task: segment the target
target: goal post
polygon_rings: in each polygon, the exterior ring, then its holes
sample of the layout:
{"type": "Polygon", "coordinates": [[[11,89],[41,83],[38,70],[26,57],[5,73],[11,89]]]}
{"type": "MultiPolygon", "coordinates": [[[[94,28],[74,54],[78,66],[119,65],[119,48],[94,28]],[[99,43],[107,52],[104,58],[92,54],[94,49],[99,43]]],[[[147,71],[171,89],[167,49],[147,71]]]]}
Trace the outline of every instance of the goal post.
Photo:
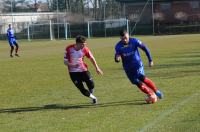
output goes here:
{"type": "Polygon", "coordinates": [[[27,31],[28,41],[31,41],[33,39],[48,39],[52,40],[57,39],[65,39],[65,41],[68,37],[68,28],[69,24],[67,23],[54,23],[50,20],[44,23],[30,23],[29,22],[27,31]]]}
{"type": "Polygon", "coordinates": [[[119,35],[120,30],[127,30],[127,32],[131,31],[129,29],[129,20],[124,18],[120,18],[122,19],[113,19],[101,21],[88,21],[88,28],[87,26],[88,30],[88,38],[95,37],[106,37],[115,36],[119,35]]]}

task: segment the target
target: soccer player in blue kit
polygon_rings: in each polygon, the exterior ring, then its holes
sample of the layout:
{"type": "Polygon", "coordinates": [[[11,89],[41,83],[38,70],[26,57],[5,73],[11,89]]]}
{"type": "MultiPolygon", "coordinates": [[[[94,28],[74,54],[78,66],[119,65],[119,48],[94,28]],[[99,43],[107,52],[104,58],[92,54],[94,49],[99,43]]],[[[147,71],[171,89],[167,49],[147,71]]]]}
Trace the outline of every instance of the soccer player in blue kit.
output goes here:
{"type": "Polygon", "coordinates": [[[11,24],[9,24],[9,28],[7,30],[7,35],[9,44],[11,49],[10,50],[10,57],[13,57],[14,45],[16,47],[15,50],[15,56],[19,57],[18,52],[19,47],[15,37],[14,34],[14,32],[12,28],[11,29],[11,24]]]}
{"type": "Polygon", "coordinates": [[[152,96],[156,94],[156,96],[160,99],[164,98],[162,93],[155,85],[150,79],[145,76],[143,65],[138,48],[142,49],[145,52],[149,62],[149,67],[153,66],[153,63],[151,55],[149,49],[139,40],[135,38],[130,38],[128,32],[126,31],[121,31],[120,34],[121,41],[118,42],[115,47],[115,62],[120,62],[121,58],[122,60],[123,67],[127,76],[131,82],[133,84],[137,85],[138,88],[143,92],[149,96],[152,96]]]}

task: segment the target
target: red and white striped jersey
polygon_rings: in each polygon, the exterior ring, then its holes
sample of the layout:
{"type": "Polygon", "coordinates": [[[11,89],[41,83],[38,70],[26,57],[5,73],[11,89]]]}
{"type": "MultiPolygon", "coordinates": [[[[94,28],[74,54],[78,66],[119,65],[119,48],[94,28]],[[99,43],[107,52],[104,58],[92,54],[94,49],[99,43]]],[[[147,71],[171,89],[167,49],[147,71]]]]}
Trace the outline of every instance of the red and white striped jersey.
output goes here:
{"type": "Polygon", "coordinates": [[[71,67],[68,65],[68,68],[69,72],[80,72],[87,71],[88,69],[87,65],[83,60],[85,55],[88,58],[94,58],[88,47],[84,46],[84,48],[77,51],[74,46],[76,45],[74,44],[71,45],[67,46],[65,52],[64,57],[64,61],[68,61],[70,63],[74,64],[78,64],[78,67],[75,68],[71,67]]]}

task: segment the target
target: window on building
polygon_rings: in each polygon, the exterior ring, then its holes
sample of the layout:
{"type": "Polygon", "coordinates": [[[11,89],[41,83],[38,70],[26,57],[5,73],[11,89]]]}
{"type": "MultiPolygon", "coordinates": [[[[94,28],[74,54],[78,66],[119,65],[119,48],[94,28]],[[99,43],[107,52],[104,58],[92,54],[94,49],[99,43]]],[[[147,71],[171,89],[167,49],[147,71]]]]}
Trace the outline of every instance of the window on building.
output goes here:
{"type": "Polygon", "coordinates": [[[171,3],[161,3],[160,6],[161,11],[166,11],[171,10],[171,3]]]}
{"type": "Polygon", "coordinates": [[[191,8],[195,9],[199,8],[199,2],[197,1],[194,1],[190,2],[190,4],[191,8]]]}

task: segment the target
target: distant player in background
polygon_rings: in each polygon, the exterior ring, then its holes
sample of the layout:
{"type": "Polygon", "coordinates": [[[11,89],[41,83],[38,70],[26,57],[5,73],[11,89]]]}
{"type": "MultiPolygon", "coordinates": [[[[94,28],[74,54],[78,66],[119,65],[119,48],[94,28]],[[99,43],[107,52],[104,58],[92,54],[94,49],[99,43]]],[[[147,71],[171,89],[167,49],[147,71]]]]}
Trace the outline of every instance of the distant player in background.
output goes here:
{"type": "Polygon", "coordinates": [[[149,96],[152,96],[156,94],[158,98],[162,99],[163,98],[163,94],[162,93],[155,85],[150,79],[145,76],[143,65],[138,48],[142,49],[145,52],[149,62],[149,66],[152,67],[153,65],[152,56],[151,58],[150,52],[146,46],[139,40],[135,38],[130,38],[128,32],[126,31],[121,31],[120,34],[121,40],[116,44],[115,49],[115,62],[120,62],[121,58],[122,59],[123,67],[127,76],[132,83],[136,85],[140,90],[149,96]]]}
{"type": "Polygon", "coordinates": [[[74,84],[80,91],[83,95],[91,98],[92,99],[92,103],[95,104],[97,103],[97,98],[93,95],[94,89],[94,82],[89,72],[86,64],[83,60],[85,56],[90,59],[96,70],[97,74],[101,74],[102,75],[103,73],[97,64],[94,57],[88,47],[86,47],[86,38],[83,36],[80,35],[76,37],[76,44],[73,44],[66,47],[64,58],[64,64],[68,66],[68,69],[70,77],[74,84]],[[84,88],[83,82],[85,82],[88,88],[88,90],[84,88]]]}
{"type": "Polygon", "coordinates": [[[16,47],[15,50],[15,56],[19,57],[18,52],[19,47],[15,37],[14,34],[14,32],[11,26],[11,24],[9,24],[9,28],[7,30],[7,35],[10,46],[11,50],[10,48],[10,57],[13,57],[14,45],[16,47]]]}

